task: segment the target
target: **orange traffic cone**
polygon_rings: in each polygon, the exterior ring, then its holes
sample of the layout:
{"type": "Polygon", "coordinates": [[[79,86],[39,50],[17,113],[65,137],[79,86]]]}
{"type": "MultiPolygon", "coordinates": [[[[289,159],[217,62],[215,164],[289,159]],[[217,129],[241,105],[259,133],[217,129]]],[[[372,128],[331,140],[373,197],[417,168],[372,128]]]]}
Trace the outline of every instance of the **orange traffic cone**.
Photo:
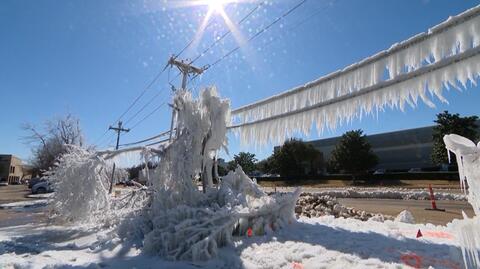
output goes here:
{"type": "Polygon", "coordinates": [[[431,184],[429,184],[430,199],[431,201],[432,208],[426,208],[426,210],[444,211],[445,211],[445,209],[441,209],[437,208],[435,199],[433,191],[431,184]]]}
{"type": "Polygon", "coordinates": [[[416,238],[423,237],[423,233],[422,235],[420,228],[417,233],[416,238]]]}

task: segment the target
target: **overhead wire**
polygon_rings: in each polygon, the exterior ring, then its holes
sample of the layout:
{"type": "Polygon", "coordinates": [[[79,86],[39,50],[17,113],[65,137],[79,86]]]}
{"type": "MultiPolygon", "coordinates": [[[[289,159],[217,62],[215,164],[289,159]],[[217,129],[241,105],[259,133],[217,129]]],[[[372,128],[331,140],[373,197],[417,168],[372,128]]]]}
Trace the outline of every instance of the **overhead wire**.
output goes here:
{"type": "Polygon", "coordinates": [[[150,141],[164,136],[169,134],[170,132],[171,131],[167,131],[163,132],[154,136],[138,141],[130,143],[127,143],[119,145],[120,146],[122,147],[127,146],[135,145],[150,141]]]}
{"type": "MultiPolygon", "coordinates": [[[[289,15],[305,3],[308,0],[302,0],[294,6],[278,17],[269,24],[258,31],[252,36],[243,44],[238,46],[222,56],[213,63],[211,65],[207,65],[203,70],[205,71],[216,65],[229,56],[234,53],[244,45],[250,42],[259,36],[266,31],[271,27],[289,15]]],[[[227,30],[219,39],[217,39],[200,54],[191,61],[190,64],[194,63],[223,39],[231,33],[231,30],[227,30]]],[[[132,129],[136,127],[151,116],[163,106],[166,102],[163,102],[133,126],[129,129],[132,129]]],[[[238,23],[239,25],[242,23],[257,10],[268,1],[262,1],[243,17],[238,23]]],[[[133,116],[126,121],[131,120],[147,107],[159,94],[157,94],[133,116]]],[[[175,58],[181,55],[193,42],[195,38],[194,38],[177,54],[176,54],[175,58]]],[[[134,102],[127,110],[130,110],[140,97],[144,95],[145,90],[134,102]]],[[[188,82],[189,83],[195,79],[199,75],[197,74],[192,77],[188,82]]],[[[168,82],[170,83],[182,73],[178,72],[177,76],[168,82]]],[[[206,27],[206,28],[210,26],[213,22],[212,20],[206,27]]],[[[162,70],[162,74],[163,73],[168,65],[162,70]]],[[[121,115],[121,119],[126,112],[121,115]]]]}
{"type": "Polygon", "coordinates": [[[164,106],[166,102],[163,102],[152,111],[139,121],[130,128],[130,130],[134,129],[136,127],[151,116],[157,111],[164,106]]]}
{"type": "MultiPolygon", "coordinates": [[[[231,34],[231,29],[228,29],[224,34],[217,39],[216,39],[203,51],[194,58],[190,63],[191,65],[204,55],[211,49],[214,47],[222,40],[230,34],[231,34]]],[[[240,25],[245,21],[256,11],[262,6],[268,2],[266,1],[262,1],[246,14],[236,25],[240,25]]]]}
{"type": "MultiPolygon", "coordinates": [[[[127,108],[118,118],[115,122],[119,122],[135,105],[145,94],[155,83],[168,67],[168,63],[154,78],[134,100],[127,108]]],[[[175,54],[174,58],[178,57],[192,45],[195,39],[195,37],[193,37],[187,44],[187,45],[180,50],[181,51],[176,54],[175,54]]],[[[107,129],[96,141],[94,144],[96,144],[100,142],[104,136],[108,133],[109,129],[107,129]]],[[[135,117],[142,111],[144,110],[146,106],[145,106],[140,109],[141,110],[136,112],[134,116],[130,117],[127,121],[127,122],[132,120],[135,117]]],[[[213,25],[213,19],[205,28],[205,29],[213,25]]],[[[148,103],[149,105],[152,101],[152,99],[154,99],[159,95],[158,92],[148,103]]],[[[169,83],[171,82],[170,80],[169,83]]]]}
{"type": "MultiPolygon", "coordinates": [[[[214,62],[212,64],[208,65],[204,68],[204,72],[213,67],[234,53],[241,48],[241,47],[255,39],[274,25],[289,15],[305,3],[308,0],[302,0],[294,6],[278,17],[269,24],[258,31],[245,42],[242,44],[237,46],[219,58],[214,62]]],[[[198,74],[194,76],[190,79],[192,80],[199,76],[198,74]]]]}
{"type": "MultiPolygon", "coordinates": [[[[231,30],[229,29],[221,35],[218,39],[216,39],[205,49],[193,59],[191,60],[189,64],[193,64],[194,63],[200,58],[205,55],[208,51],[215,47],[218,43],[231,34],[231,30]]],[[[237,22],[237,25],[240,25],[245,21],[256,11],[262,6],[269,2],[265,0],[259,3],[237,22]]],[[[169,80],[169,84],[170,83],[181,75],[181,72],[178,72],[176,76],[173,79],[169,80]]]]}

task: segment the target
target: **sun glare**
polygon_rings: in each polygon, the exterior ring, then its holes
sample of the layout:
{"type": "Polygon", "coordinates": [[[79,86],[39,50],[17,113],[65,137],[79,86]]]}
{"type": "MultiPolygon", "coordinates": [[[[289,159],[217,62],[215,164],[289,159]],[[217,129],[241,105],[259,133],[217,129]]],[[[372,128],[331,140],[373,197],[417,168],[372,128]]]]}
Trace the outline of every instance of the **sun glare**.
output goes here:
{"type": "Polygon", "coordinates": [[[192,43],[190,47],[191,49],[197,47],[198,43],[202,38],[209,24],[210,20],[213,16],[217,16],[221,18],[224,22],[226,26],[232,34],[234,38],[238,44],[243,44],[245,41],[240,32],[237,28],[235,24],[229,17],[225,10],[227,6],[233,3],[246,2],[251,2],[257,0],[194,0],[182,1],[178,0],[175,7],[192,7],[199,6],[208,7],[208,10],[204,16],[196,32],[192,43]]]}
{"type": "Polygon", "coordinates": [[[222,13],[223,11],[224,4],[226,3],[226,0],[206,0],[206,2],[208,5],[211,12],[218,13],[222,13]]]}

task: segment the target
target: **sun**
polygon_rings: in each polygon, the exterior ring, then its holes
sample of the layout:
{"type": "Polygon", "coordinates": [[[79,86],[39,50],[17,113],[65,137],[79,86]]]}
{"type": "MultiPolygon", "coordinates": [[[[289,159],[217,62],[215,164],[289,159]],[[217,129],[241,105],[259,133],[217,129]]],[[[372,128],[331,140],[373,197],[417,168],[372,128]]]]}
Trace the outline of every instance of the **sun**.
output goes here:
{"type": "Polygon", "coordinates": [[[229,1],[227,0],[207,0],[205,1],[208,6],[210,11],[216,13],[220,13],[224,12],[224,5],[229,1]]]}

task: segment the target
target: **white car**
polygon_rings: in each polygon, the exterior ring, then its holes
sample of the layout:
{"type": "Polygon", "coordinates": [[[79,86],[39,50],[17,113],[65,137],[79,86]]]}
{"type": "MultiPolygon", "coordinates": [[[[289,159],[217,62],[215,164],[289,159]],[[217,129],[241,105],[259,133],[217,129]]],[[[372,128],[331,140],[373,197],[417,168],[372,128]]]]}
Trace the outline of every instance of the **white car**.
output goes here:
{"type": "Polygon", "coordinates": [[[373,174],[376,175],[382,175],[386,173],[386,170],[384,169],[379,169],[375,170],[373,174]]]}
{"type": "Polygon", "coordinates": [[[37,194],[42,193],[53,192],[53,189],[50,184],[46,181],[42,181],[34,185],[31,190],[32,192],[32,194],[37,194]]]}

